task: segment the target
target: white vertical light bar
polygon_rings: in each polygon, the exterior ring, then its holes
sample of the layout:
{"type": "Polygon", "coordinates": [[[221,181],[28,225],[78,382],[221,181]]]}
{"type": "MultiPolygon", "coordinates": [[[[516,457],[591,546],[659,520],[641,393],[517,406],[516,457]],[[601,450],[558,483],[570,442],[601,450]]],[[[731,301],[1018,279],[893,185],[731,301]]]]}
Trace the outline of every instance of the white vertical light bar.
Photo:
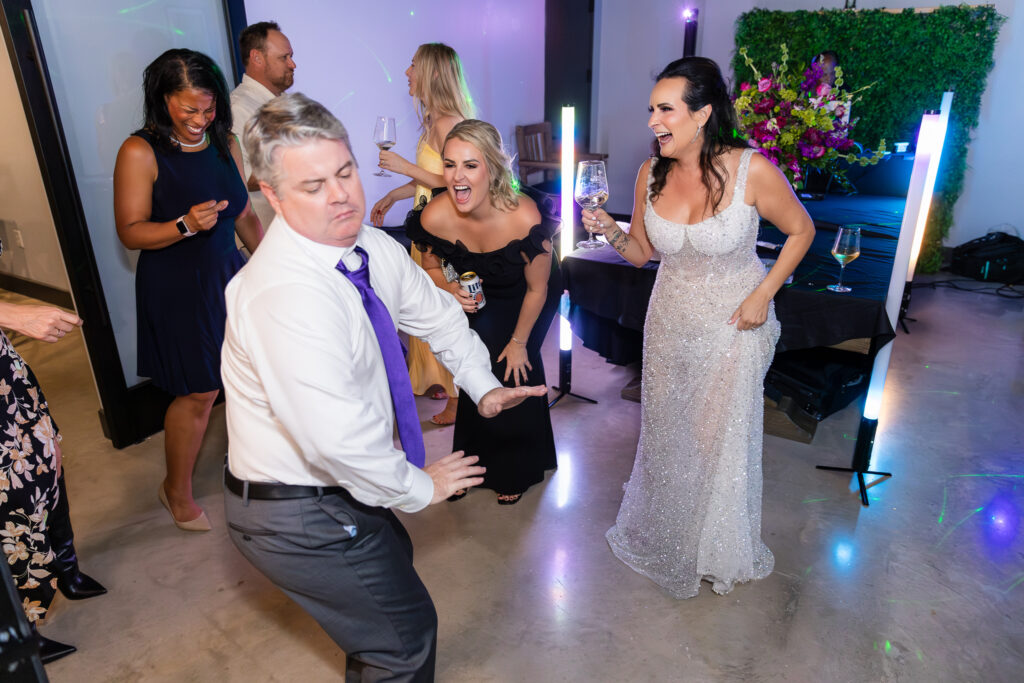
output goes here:
{"type": "MultiPolygon", "coordinates": [[[[923,115],[901,227],[886,302],[886,312],[892,327],[896,328],[904,290],[912,276],[923,235],[942,151],[953,92],[946,92],[943,96],[940,114],[928,113],[923,115]]],[[[871,420],[878,419],[892,347],[892,340],[876,352],[864,409],[863,418],[871,420]]]]}
{"type": "Polygon", "coordinates": [[[933,163],[929,163],[924,183],[924,189],[918,219],[915,225],[914,242],[906,278],[906,282],[912,281],[924,236],[925,229],[947,129],[953,93],[948,91],[944,93],[938,114],[926,114],[923,119],[930,119],[927,134],[923,120],[918,142],[918,149],[925,148],[933,159],[933,163]]]}
{"type": "MultiPolygon", "coordinates": [[[[562,108],[561,143],[561,179],[560,183],[561,199],[560,205],[561,225],[561,260],[574,250],[574,219],[573,206],[575,158],[574,159],[575,141],[574,129],[575,125],[575,107],[567,106],[562,108]]],[[[559,339],[559,348],[564,351],[572,349],[572,333],[568,318],[568,292],[563,292],[560,304],[559,339]]]]}

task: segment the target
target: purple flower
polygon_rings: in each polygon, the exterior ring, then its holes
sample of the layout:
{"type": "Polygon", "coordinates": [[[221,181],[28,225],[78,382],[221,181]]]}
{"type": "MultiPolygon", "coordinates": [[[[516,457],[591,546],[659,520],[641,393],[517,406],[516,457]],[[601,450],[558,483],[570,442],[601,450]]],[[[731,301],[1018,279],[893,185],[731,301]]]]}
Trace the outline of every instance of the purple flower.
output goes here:
{"type": "Polygon", "coordinates": [[[824,97],[828,96],[832,88],[829,84],[825,83],[820,83],[816,89],[816,94],[820,97],[824,97]]]}
{"type": "Polygon", "coordinates": [[[740,86],[741,91],[745,91],[749,89],[751,85],[747,82],[742,82],[740,86]]]}
{"type": "Polygon", "coordinates": [[[767,114],[771,112],[775,105],[774,99],[769,97],[761,100],[756,103],[753,109],[756,114],[767,114]]]}

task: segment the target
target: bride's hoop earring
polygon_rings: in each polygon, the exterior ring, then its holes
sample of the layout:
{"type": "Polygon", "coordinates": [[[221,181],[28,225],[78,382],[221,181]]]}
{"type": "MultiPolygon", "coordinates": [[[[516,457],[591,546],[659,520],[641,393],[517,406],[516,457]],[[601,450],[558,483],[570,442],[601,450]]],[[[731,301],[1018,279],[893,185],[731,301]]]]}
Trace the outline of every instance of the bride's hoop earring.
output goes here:
{"type": "Polygon", "coordinates": [[[698,127],[695,133],[694,137],[691,141],[691,144],[695,142],[698,138],[703,127],[703,124],[698,124],[698,127]]]}

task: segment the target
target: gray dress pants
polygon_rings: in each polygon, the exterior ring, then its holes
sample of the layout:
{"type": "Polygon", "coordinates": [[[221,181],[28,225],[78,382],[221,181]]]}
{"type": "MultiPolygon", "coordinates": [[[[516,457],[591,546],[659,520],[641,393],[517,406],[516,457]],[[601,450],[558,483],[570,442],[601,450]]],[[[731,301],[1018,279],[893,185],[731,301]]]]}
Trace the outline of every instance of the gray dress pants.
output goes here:
{"type": "Polygon", "coordinates": [[[390,510],[362,505],[346,492],[319,497],[287,500],[245,500],[225,490],[225,505],[230,537],[241,552],[256,568],[307,611],[347,654],[347,681],[429,682],[434,680],[437,616],[431,598],[413,567],[412,543],[404,527],[390,510]]]}

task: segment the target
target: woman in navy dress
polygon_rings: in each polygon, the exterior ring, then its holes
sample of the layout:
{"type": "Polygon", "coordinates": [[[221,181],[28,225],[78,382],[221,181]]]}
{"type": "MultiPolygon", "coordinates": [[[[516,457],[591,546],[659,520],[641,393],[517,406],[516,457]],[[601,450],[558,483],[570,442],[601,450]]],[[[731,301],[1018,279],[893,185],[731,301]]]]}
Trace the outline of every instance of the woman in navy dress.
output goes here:
{"type": "MultiPolygon", "coordinates": [[[[423,210],[410,213],[406,225],[407,234],[424,253],[422,264],[437,285],[453,294],[467,313],[470,326],[480,337],[490,352],[493,373],[507,386],[543,385],[545,380],[540,348],[555,313],[562,288],[559,264],[551,255],[551,240],[559,225],[548,204],[539,193],[529,196],[513,190],[508,158],[501,149],[501,136],[490,124],[474,119],[456,124],[447,136],[442,151],[446,191],[437,190],[438,194],[423,210]],[[482,307],[460,287],[458,280],[448,283],[442,272],[446,264],[461,274],[473,270],[481,279],[486,304],[482,307]]],[[[543,480],[546,471],[556,467],[555,445],[546,397],[533,397],[491,419],[482,418],[464,391],[459,397],[452,449],[478,456],[487,470],[482,487],[496,491],[498,504],[515,504],[530,486],[543,480]]],[[[466,491],[459,491],[450,500],[461,498],[466,491]]]]}
{"type": "Polygon", "coordinates": [[[132,134],[119,150],[114,172],[115,221],[119,238],[126,248],[141,250],[136,271],[136,298],[138,325],[138,373],[174,396],[164,422],[167,474],[157,493],[179,528],[191,531],[209,531],[209,521],[192,496],[192,472],[215,398],[221,388],[220,353],[225,324],[224,287],[245,262],[235,245],[235,231],[251,253],[262,237],[262,228],[248,201],[238,141],[230,134],[232,123],[228,91],[221,71],[208,56],[186,49],[172,49],[159,56],[144,72],[144,128],[132,134]]]}

